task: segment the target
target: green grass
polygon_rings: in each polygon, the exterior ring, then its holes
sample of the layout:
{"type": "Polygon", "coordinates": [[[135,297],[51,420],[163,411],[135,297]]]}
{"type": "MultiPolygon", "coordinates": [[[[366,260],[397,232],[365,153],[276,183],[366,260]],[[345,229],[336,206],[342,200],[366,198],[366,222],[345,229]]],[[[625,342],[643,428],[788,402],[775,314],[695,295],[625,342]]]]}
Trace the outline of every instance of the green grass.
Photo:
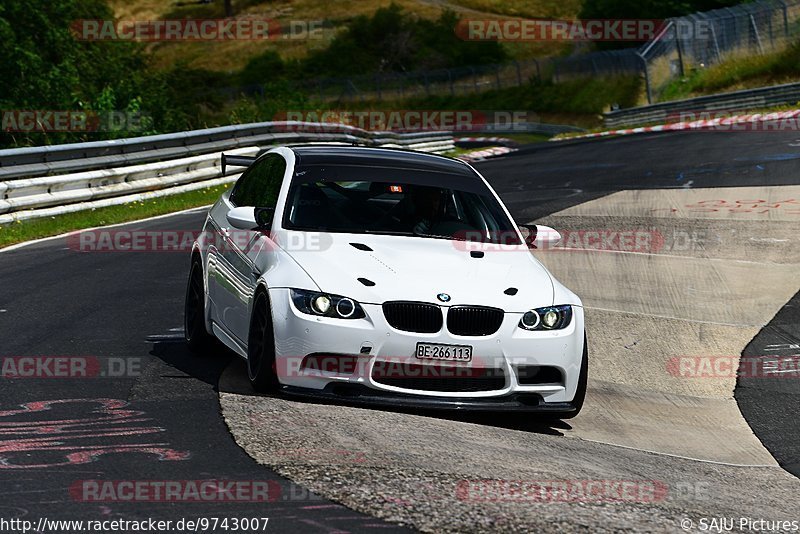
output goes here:
{"type": "Polygon", "coordinates": [[[704,95],[787,83],[800,80],[800,43],[795,43],[781,51],[747,57],[737,57],[703,69],[695,69],[683,78],[670,82],[661,93],[659,100],[666,101],[704,95]]]}
{"type": "Polygon", "coordinates": [[[411,110],[452,110],[517,111],[534,112],[535,116],[529,118],[540,122],[558,124],[570,124],[586,128],[593,128],[602,124],[602,112],[608,110],[611,104],[617,104],[621,107],[636,106],[642,96],[643,84],[639,77],[611,77],[567,80],[560,83],[542,82],[529,83],[522,86],[454,96],[435,96],[407,99],[403,101],[359,102],[350,103],[345,107],[356,110],[383,109],[411,110]]]}
{"type": "Polygon", "coordinates": [[[13,244],[44,237],[57,235],[76,230],[136,220],[211,204],[230,186],[224,185],[144,201],[83,211],[46,218],[12,223],[0,226],[0,249],[13,244]]]}

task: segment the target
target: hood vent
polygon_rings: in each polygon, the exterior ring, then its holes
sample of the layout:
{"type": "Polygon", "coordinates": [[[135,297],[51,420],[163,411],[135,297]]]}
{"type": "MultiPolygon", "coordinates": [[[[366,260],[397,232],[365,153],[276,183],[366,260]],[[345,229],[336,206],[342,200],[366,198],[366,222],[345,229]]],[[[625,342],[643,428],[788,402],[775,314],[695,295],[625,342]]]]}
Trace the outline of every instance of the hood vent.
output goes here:
{"type": "Polygon", "coordinates": [[[375,282],[372,281],[366,278],[357,278],[357,280],[365,286],[369,287],[376,286],[375,282]]]}
{"type": "Polygon", "coordinates": [[[513,287],[508,287],[504,292],[504,294],[514,296],[512,295],[516,295],[518,291],[518,289],[513,287]]]}
{"type": "Polygon", "coordinates": [[[374,250],[367,245],[362,243],[352,243],[351,241],[350,245],[355,248],[362,251],[372,251],[374,250]]]}

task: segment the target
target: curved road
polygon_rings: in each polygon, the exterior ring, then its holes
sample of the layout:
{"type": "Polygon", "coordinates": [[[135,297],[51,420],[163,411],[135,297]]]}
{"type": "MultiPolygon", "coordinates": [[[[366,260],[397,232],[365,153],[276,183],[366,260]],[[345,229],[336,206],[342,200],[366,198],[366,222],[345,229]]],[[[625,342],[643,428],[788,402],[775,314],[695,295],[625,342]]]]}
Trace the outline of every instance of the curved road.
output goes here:
{"type": "MultiPolygon", "coordinates": [[[[305,404],[254,396],[240,384],[235,364],[225,374],[222,397],[226,420],[221,417],[217,386],[231,356],[205,360],[192,359],[181,342],[182,306],[187,257],[180,253],[79,253],[63,237],[0,253],[0,326],[5,335],[0,357],[19,364],[26,358],[80,357],[113,377],[75,378],[3,378],[0,392],[0,475],[4,495],[0,515],[70,519],[221,517],[270,517],[270,530],[387,531],[399,522],[426,529],[525,528],[559,525],[574,529],[633,528],[648,514],[650,529],[671,531],[679,514],[745,510],[771,519],[778,511],[796,509],[798,482],[770,464],[771,458],[753,438],[746,445],[726,444],[721,465],[656,450],[660,443],[622,449],[605,434],[646,441],[641,432],[628,437],[623,423],[595,411],[559,428],[505,419],[441,418],[305,404]],[[455,500],[455,505],[441,493],[463,481],[472,463],[478,476],[628,478],[664,481],[683,494],[658,506],[561,504],[540,509],[455,500]],[[86,481],[187,481],[211,479],[262,483],[269,488],[267,502],[167,502],[100,500],[86,481]],[[359,425],[355,431],[369,451],[365,461],[352,453],[353,436],[340,436],[345,421],[359,425]],[[327,458],[276,456],[299,439],[305,451],[323,451],[327,458]],[[317,497],[257,463],[266,464],[351,508],[317,497]],[[427,448],[443,435],[457,440],[450,459],[427,448]],[[747,484],[760,498],[739,502],[729,480],[747,484]],[[577,440],[564,439],[574,428],[577,440]]],[[[554,226],[575,230],[654,225],[653,220],[626,212],[655,201],[649,209],[681,210],[666,193],[709,188],[721,189],[800,185],[800,134],[688,132],[530,146],[509,157],[478,164],[520,221],[552,220],[554,226]]],[[[705,260],[712,250],[716,263],[735,263],[738,255],[770,262],[765,288],[796,273],[799,214],[779,217],[671,220],[668,228],[686,233],[698,227],[719,239],[680,255],[666,235],[667,253],[635,269],[669,269],[670,264],[656,265],[676,255],[705,260]]],[[[800,430],[786,419],[798,412],[799,380],[755,377],[730,384],[692,382],[678,415],[719,405],[732,414],[724,392],[733,387],[743,415],[766,447],[783,467],[797,474],[800,430]]],[[[645,407],[657,406],[671,384],[658,377],[662,362],[640,377],[610,360],[597,369],[604,380],[596,383],[595,407],[647,420],[650,412],[636,413],[637,406],[619,406],[620,399],[640,399],[645,407]],[[654,398],[642,396],[642,385],[654,398]]],[[[694,322],[698,341],[712,339],[720,347],[744,345],[771,319],[743,311],[733,319],[712,310],[688,310],[672,305],[679,312],[707,314],[694,322]],[[739,334],[714,329],[730,322],[739,334]]],[[[745,355],[760,356],[778,344],[790,355],[800,336],[796,304],[786,307],[750,344],[745,355]]],[[[199,229],[203,213],[192,212],[122,226],[153,231],[199,229]]],[[[550,257],[557,277],[581,277],[599,267],[613,271],[631,263],[606,265],[574,255],[570,261],[550,257]]],[[[779,283],[771,301],[754,303],[762,315],[787,302],[797,289],[779,283]]],[[[735,277],[720,266],[713,283],[731,284],[735,277]]],[[[622,346],[645,345],[646,339],[629,339],[622,346]]],[[[665,409],[664,421],[674,421],[676,413],[665,409]]],[[[709,426],[738,422],[707,420],[709,426]]],[[[645,332],[661,336],[657,324],[645,332]]],[[[697,354],[698,346],[686,346],[687,354],[697,354]]],[[[724,433],[710,438],[724,445],[724,433]]],[[[743,422],[736,435],[746,435],[743,422]]]]}

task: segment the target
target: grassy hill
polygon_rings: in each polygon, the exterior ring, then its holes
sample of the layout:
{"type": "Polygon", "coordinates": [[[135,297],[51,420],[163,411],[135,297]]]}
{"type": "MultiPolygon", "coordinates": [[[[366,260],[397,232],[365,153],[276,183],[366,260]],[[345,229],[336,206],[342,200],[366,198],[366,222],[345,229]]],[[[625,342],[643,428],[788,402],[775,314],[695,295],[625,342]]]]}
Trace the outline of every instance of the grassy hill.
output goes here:
{"type": "MultiPolygon", "coordinates": [[[[582,0],[393,0],[250,0],[233,0],[234,16],[254,16],[274,19],[285,24],[291,21],[326,21],[322,39],[291,41],[168,42],[148,44],[155,65],[166,69],[179,64],[190,68],[224,72],[240,71],[252,58],[274,49],[283,59],[303,59],[312,50],[325,48],[336,34],[341,31],[358,15],[372,15],[377,9],[394,3],[421,18],[432,20],[438,18],[444,10],[449,9],[466,18],[530,17],[575,18],[580,9],[582,0]]],[[[224,5],[222,0],[201,3],[195,0],[110,0],[110,4],[119,19],[149,20],[168,18],[224,18],[224,5]]],[[[560,43],[535,42],[531,43],[504,43],[510,56],[519,59],[562,53],[568,45],[560,43]]]]}

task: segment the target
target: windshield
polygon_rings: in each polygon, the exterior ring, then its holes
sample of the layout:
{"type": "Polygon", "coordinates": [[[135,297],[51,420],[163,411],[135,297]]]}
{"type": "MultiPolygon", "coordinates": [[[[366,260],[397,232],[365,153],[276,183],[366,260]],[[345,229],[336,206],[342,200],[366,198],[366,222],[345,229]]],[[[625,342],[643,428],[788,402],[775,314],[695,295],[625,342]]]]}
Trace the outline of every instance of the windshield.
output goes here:
{"type": "Polygon", "coordinates": [[[286,229],[345,233],[399,235],[512,244],[520,244],[515,228],[492,193],[479,178],[436,171],[425,171],[383,167],[311,165],[297,168],[288,196],[283,224],[286,229]]]}

